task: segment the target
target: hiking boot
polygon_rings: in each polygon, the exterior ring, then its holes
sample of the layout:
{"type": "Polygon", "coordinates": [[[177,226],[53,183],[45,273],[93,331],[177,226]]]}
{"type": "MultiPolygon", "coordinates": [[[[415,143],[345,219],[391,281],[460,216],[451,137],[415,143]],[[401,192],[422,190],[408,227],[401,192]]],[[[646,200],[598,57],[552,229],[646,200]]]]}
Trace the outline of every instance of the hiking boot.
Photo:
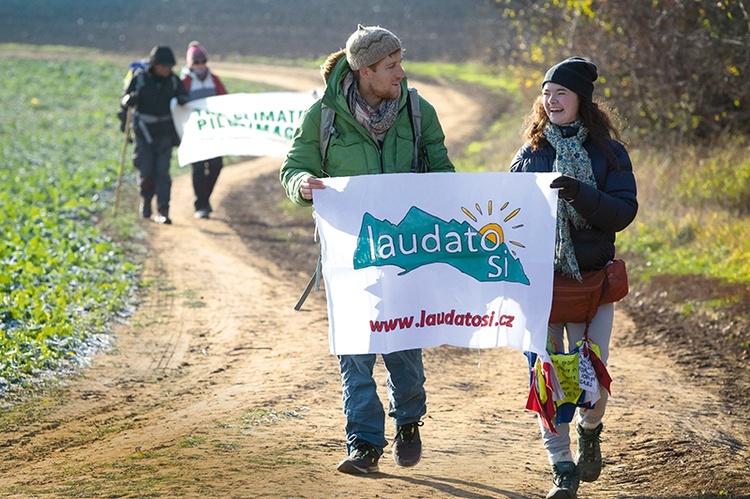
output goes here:
{"type": "Polygon", "coordinates": [[[143,202],[141,202],[139,209],[140,214],[142,218],[146,218],[147,219],[151,218],[152,214],[152,210],[150,202],[149,203],[143,202]]]}
{"type": "Polygon", "coordinates": [[[404,467],[409,467],[414,466],[420,461],[422,452],[422,445],[418,427],[424,424],[421,420],[416,422],[410,423],[405,425],[397,426],[397,430],[392,449],[393,458],[397,465],[404,467]]]}
{"type": "Polygon", "coordinates": [[[379,471],[378,464],[380,453],[375,447],[369,444],[362,444],[352,450],[348,458],[340,462],[337,468],[338,471],[349,474],[363,474],[376,473],[379,471]]]}
{"type": "Polygon", "coordinates": [[[577,499],[577,491],[579,484],[579,480],[575,463],[571,461],[562,461],[553,465],[553,480],[554,486],[547,494],[547,499],[577,499]]]}
{"type": "Polygon", "coordinates": [[[581,481],[588,482],[593,482],[598,478],[601,472],[602,464],[602,459],[600,445],[600,436],[603,426],[601,422],[595,429],[584,429],[579,423],[576,426],[578,437],[578,450],[576,460],[578,473],[581,481]]]}

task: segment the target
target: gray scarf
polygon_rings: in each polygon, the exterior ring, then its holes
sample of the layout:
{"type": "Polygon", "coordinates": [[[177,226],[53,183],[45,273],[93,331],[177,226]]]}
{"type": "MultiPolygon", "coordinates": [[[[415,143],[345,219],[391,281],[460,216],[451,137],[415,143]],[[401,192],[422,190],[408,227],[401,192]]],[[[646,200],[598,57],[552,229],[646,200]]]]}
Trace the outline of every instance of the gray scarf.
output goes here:
{"type": "MultiPolygon", "coordinates": [[[[576,135],[571,137],[563,137],[561,127],[550,123],[545,126],[544,136],[556,151],[553,171],[575,178],[583,183],[596,187],[596,183],[589,155],[583,146],[588,131],[579,120],[565,126],[578,129],[576,135]]],[[[565,200],[559,199],[557,209],[557,225],[554,266],[556,271],[575,278],[581,281],[582,279],[570,233],[570,223],[577,229],[590,227],[589,223],[565,200]]]]}
{"type": "Polygon", "coordinates": [[[382,142],[385,134],[395,122],[398,114],[398,108],[399,98],[384,100],[377,109],[371,108],[362,97],[359,91],[357,82],[350,72],[344,79],[342,85],[350,110],[357,121],[365,127],[376,142],[382,142]]]}

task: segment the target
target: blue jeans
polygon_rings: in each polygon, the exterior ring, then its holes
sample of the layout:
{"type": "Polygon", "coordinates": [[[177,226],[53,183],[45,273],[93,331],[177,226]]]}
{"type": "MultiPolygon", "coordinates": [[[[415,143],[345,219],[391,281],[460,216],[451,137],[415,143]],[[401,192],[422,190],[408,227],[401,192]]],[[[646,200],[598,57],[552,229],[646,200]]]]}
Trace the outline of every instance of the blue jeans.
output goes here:
{"type": "MultiPolygon", "coordinates": [[[[373,445],[381,452],[388,443],[385,437],[385,418],[384,409],[377,393],[377,384],[373,377],[373,368],[377,358],[377,354],[363,354],[338,356],[342,379],[342,392],[343,411],[346,417],[346,444],[348,453],[358,446],[367,443],[373,445]]],[[[393,418],[395,425],[401,425],[418,421],[426,412],[426,394],[424,388],[425,380],[421,348],[381,355],[388,373],[387,386],[389,405],[388,416],[393,418]]]]}

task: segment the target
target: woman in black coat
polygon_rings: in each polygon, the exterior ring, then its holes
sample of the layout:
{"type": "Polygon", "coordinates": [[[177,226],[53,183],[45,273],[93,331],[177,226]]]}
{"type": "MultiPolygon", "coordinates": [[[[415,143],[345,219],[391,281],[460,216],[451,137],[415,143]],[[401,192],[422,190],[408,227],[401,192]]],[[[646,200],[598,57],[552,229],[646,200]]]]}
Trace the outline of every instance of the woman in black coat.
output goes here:
{"type": "MultiPolygon", "coordinates": [[[[558,190],[557,230],[554,261],[555,271],[581,280],[581,272],[603,269],[615,256],[615,234],[624,229],[635,219],[638,206],[635,180],[630,159],[611,118],[605,107],[593,101],[594,83],[598,77],[597,68],[591,61],[578,57],[571,57],[550,68],[543,79],[542,90],[525,122],[525,142],[511,162],[510,172],[557,172],[561,174],[549,186],[558,190]]],[[[569,423],[560,421],[553,430],[540,423],[545,448],[552,466],[554,485],[547,498],[576,498],[579,481],[595,481],[600,474],[602,461],[599,441],[608,394],[607,390],[600,386],[600,399],[591,407],[578,407],[577,412],[578,451],[575,460],[572,455],[569,423]]],[[[549,324],[547,350],[551,353],[566,353],[576,348],[576,343],[582,339],[586,326],[585,322],[549,324]]],[[[588,338],[600,348],[600,358],[606,366],[614,314],[613,303],[600,306],[589,325],[588,338]]]]}

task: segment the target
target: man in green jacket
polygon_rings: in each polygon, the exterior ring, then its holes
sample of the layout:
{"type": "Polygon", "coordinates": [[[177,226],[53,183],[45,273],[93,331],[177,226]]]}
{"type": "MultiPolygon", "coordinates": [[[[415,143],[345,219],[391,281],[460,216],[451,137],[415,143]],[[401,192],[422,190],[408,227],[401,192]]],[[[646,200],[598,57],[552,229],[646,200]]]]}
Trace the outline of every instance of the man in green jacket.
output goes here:
{"type": "MultiPolygon", "coordinates": [[[[280,170],[280,180],[289,198],[300,206],[313,204],[313,190],[325,188],[321,177],[330,177],[412,172],[415,144],[407,97],[409,93],[402,62],[402,43],[392,32],[377,26],[360,27],[347,40],[346,48],[330,55],[322,67],[326,88],[323,97],[311,106],[294,135],[292,146],[280,170]],[[322,105],[335,112],[324,160],[321,151],[321,127],[322,105]]],[[[385,412],[377,393],[377,384],[372,377],[376,354],[342,355],[338,357],[341,371],[348,457],[337,466],[339,471],[353,475],[378,472],[378,461],[388,443],[385,437],[385,412]]],[[[399,466],[415,466],[421,458],[422,446],[419,431],[426,408],[425,380],[421,348],[381,355],[388,374],[389,416],[394,420],[396,433],[393,443],[393,458],[399,466]]],[[[444,135],[435,110],[426,100],[418,96],[421,113],[420,163],[430,172],[454,171],[444,143],[444,135]]]]}

